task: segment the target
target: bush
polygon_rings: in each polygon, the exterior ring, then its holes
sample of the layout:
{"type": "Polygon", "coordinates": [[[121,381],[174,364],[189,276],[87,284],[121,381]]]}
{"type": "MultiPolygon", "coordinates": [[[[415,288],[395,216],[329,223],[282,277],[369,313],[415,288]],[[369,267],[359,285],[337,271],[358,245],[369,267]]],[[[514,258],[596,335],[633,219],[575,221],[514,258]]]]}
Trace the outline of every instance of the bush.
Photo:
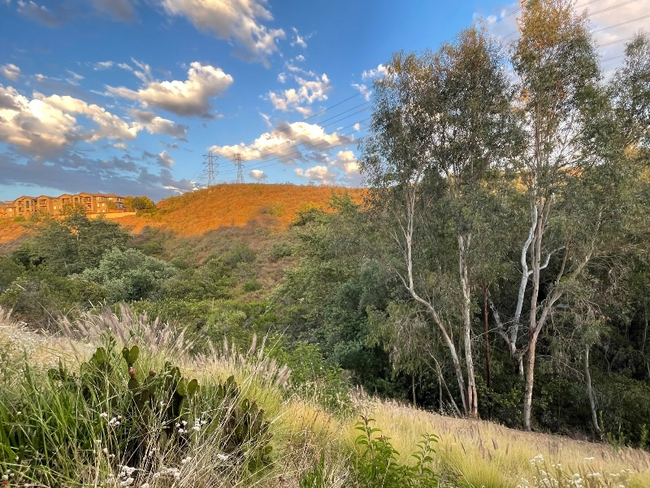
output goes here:
{"type": "Polygon", "coordinates": [[[433,434],[424,434],[413,456],[417,461],[412,467],[398,463],[399,454],[392,445],[389,438],[382,435],[380,429],[372,427],[371,423],[375,420],[364,416],[356,425],[355,429],[361,432],[355,442],[358,450],[352,460],[355,476],[360,487],[375,488],[375,487],[392,488],[439,487],[439,482],[432,468],[433,460],[431,455],[435,453],[433,446],[439,439],[433,434]]]}
{"type": "Polygon", "coordinates": [[[158,259],[147,256],[140,251],[129,249],[125,251],[115,248],[104,255],[97,268],[85,270],[80,276],[85,279],[100,284],[106,289],[107,297],[110,302],[129,301],[158,298],[159,292],[164,282],[177,274],[177,270],[172,266],[158,259]]]}

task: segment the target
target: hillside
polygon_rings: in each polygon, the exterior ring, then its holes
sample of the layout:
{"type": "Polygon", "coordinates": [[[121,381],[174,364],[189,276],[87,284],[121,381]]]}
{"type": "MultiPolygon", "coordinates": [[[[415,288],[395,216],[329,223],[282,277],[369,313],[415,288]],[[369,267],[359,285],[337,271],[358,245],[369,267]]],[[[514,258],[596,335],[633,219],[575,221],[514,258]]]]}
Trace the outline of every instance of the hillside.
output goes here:
{"type": "MultiPolygon", "coordinates": [[[[153,228],[181,237],[197,237],[218,229],[228,227],[244,227],[249,224],[260,223],[267,227],[284,229],[295,220],[298,212],[315,208],[327,210],[327,203],[334,194],[340,194],[347,191],[356,199],[360,200],[363,190],[338,187],[325,187],[286,185],[246,184],[223,184],[206,189],[162,200],[157,204],[159,211],[154,214],[132,215],[113,214],[111,218],[125,227],[133,234],[140,234],[145,227],[153,228]]],[[[26,222],[0,218],[0,252],[9,252],[17,248],[22,238],[29,233],[29,227],[26,222]]]]}
{"type": "MultiPolygon", "coordinates": [[[[10,466],[17,487],[20,482],[44,480],[48,486],[82,484],[86,486],[173,486],[186,487],[233,486],[304,487],[330,488],[350,486],[376,488],[385,469],[387,475],[402,465],[412,465],[423,433],[434,433],[427,470],[419,478],[417,470],[382,487],[471,487],[500,488],[561,486],[646,488],[650,480],[650,453],[640,450],[583,442],[559,436],[517,431],[489,422],[447,417],[357,394],[352,396],[352,411],[341,415],[323,408],[312,391],[294,389],[285,369],[253,345],[248,354],[234,354],[226,348],[213,350],[210,356],[189,356],[183,338],[162,324],[152,325],[122,308],[121,318],[107,311],[98,316],[88,314],[76,324],[65,323],[57,337],[35,332],[17,324],[0,307],[0,344],[5,352],[0,358],[0,365],[7,374],[0,376],[0,413],[14,420],[7,425],[30,425],[30,429],[42,429],[49,434],[41,446],[30,437],[0,438],[0,467],[10,466]],[[212,391],[231,374],[240,386],[235,402],[246,402],[247,397],[255,398],[268,425],[268,433],[247,440],[247,453],[254,453],[268,445],[270,453],[259,471],[240,469],[234,449],[224,456],[218,433],[228,427],[215,408],[200,424],[211,422],[199,434],[189,435],[179,454],[175,441],[144,444],[146,453],[156,451],[154,464],[139,463],[127,454],[134,444],[110,435],[113,428],[135,441],[151,440],[156,418],[133,429],[114,421],[130,411],[115,400],[106,421],[96,413],[107,407],[97,398],[95,407],[73,390],[58,387],[57,377],[46,372],[61,361],[73,375],[99,345],[105,345],[109,327],[117,342],[115,350],[137,343],[142,351],[141,366],[128,374],[140,375],[171,357],[182,373],[197,379],[202,388],[194,401],[216,401],[212,391]],[[374,419],[371,425],[383,431],[372,433],[375,448],[389,444],[398,451],[389,460],[378,454],[364,462],[364,445],[357,440],[359,414],[374,419]],[[87,432],[93,432],[91,441],[108,448],[79,449],[89,438],[87,432]],[[51,454],[36,464],[34,445],[51,454]],[[76,406],[58,417],[56,408],[70,403],[76,406]],[[8,461],[4,453],[22,450],[22,456],[8,461]],[[129,481],[123,471],[128,459],[133,480],[129,481]],[[22,403],[23,412],[10,409],[22,403]],[[29,361],[30,370],[23,370],[24,361],[29,361]],[[36,391],[28,379],[41,386],[36,391]],[[26,402],[32,402],[40,408],[30,408],[26,402]],[[433,482],[433,472],[438,476],[439,484],[433,482]]],[[[118,377],[106,377],[116,385],[115,396],[129,397],[125,362],[109,351],[109,357],[117,367],[118,377]]],[[[189,425],[198,413],[191,410],[189,425]]]]}
{"type": "Polygon", "coordinates": [[[197,236],[222,227],[242,227],[256,221],[269,225],[284,228],[294,221],[298,212],[313,208],[326,209],[327,203],[334,193],[350,192],[355,198],[360,198],[362,190],[343,188],[286,185],[246,184],[224,184],[162,200],[157,204],[159,212],[153,215],[126,216],[116,220],[136,234],[147,226],[160,228],[171,231],[179,236],[197,236]]]}

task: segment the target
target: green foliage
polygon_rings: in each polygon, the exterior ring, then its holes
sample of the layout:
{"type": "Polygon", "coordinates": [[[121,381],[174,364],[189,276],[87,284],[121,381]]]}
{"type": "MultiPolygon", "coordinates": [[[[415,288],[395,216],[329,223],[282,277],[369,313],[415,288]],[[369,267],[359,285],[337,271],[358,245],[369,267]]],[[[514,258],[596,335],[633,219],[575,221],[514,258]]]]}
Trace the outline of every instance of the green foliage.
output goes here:
{"type": "MultiPolygon", "coordinates": [[[[269,422],[264,420],[264,410],[259,408],[256,402],[242,397],[240,389],[232,375],[210,392],[216,407],[212,415],[218,418],[219,444],[221,450],[234,458],[239,463],[246,462],[249,470],[255,473],[271,462],[270,455],[272,448],[270,442],[272,435],[269,431],[269,422]]],[[[211,433],[210,426],[206,432],[211,433]]]]}
{"type": "Polygon", "coordinates": [[[355,429],[361,432],[355,443],[358,450],[352,460],[354,472],[358,486],[366,488],[400,488],[439,487],[439,480],[432,468],[434,450],[433,446],[438,440],[437,436],[430,434],[423,435],[413,456],[416,461],[414,465],[410,466],[398,463],[399,454],[392,445],[389,438],[381,435],[381,430],[370,425],[375,420],[363,416],[361,421],[356,424],[355,429]]]}
{"type": "Polygon", "coordinates": [[[237,244],[228,251],[222,257],[223,262],[228,266],[232,268],[236,267],[237,265],[246,263],[248,264],[253,263],[256,259],[256,255],[255,251],[251,249],[248,245],[244,244],[237,244]]]}
{"type": "Polygon", "coordinates": [[[25,268],[14,259],[0,255],[0,294],[2,294],[11,284],[17,278],[25,271],[25,268]]]}
{"type": "Polygon", "coordinates": [[[97,268],[85,270],[81,275],[83,279],[100,284],[106,289],[107,300],[112,303],[122,301],[132,301],[157,298],[164,282],[177,274],[176,269],[163,261],[147,256],[140,251],[134,249],[122,250],[115,248],[105,254],[97,268]]]}
{"type": "Polygon", "coordinates": [[[301,397],[313,399],[332,413],[344,415],[352,412],[352,408],[350,397],[350,382],[345,376],[343,370],[334,363],[326,360],[316,345],[300,342],[288,349],[280,348],[269,353],[281,364],[285,364],[291,369],[290,384],[290,389],[301,397]]]}
{"type": "Polygon", "coordinates": [[[143,213],[148,214],[154,213],[157,209],[156,204],[149,198],[145,196],[138,196],[134,197],[128,196],[124,198],[124,205],[127,210],[135,210],[139,214],[143,213]]]}
{"type": "Polygon", "coordinates": [[[46,215],[36,222],[37,233],[29,247],[32,254],[29,258],[30,262],[45,266],[52,272],[61,275],[69,275],[79,273],[86,269],[97,267],[105,252],[114,248],[122,250],[126,249],[126,245],[130,239],[130,235],[117,223],[106,220],[102,218],[90,219],[82,212],[74,210],[60,221],[46,215]],[[34,253],[39,257],[35,259],[34,253]]]}
{"type": "Polygon", "coordinates": [[[230,298],[233,293],[233,289],[236,283],[232,275],[232,270],[220,258],[211,258],[202,266],[198,268],[190,268],[184,269],[163,284],[161,288],[161,295],[170,298],[193,300],[218,299],[230,298]]]}
{"type": "Polygon", "coordinates": [[[52,273],[45,269],[35,269],[25,272],[13,281],[11,285],[0,295],[0,305],[12,310],[15,317],[28,323],[35,327],[49,328],[55,322],[58,317],[102,302],[105,298],[104,290],[98,285],[77,277],[69,278],[52,273]]]}
{"type": "Polygon", "coordinates": [[[646,449],[650,448],[650,443],[648,437],[648,427],[650,416],[650,385],[616,374],[600,379],[598,386],[601,393],[599,404],[602,411],[600,419],[604,431],[609,441],[616,445],[623,445],[639,447],[646,449]]]}
{"type": "Polygon", "coordinates": [[[20,391],[0,390],[0,472],[6,473],[11,469],[24,479],[46,486],[69,486],[79,483],[80,470],[104,466],[112,471],[121,466],[130,466],[135,475],[145,477],[164,468],[158,464],[161,457],[178,462],[198,439],[216,443],[213,448],[226,455],[230,465],[247,467],[251,472],[257,472],[271,462],[271,454],[269,424],[256,402],[244,397],[232,377],[203,392],[196,379],[183,378],[179,369],[168,362],[157,372],[140,373],[136,369],[142,354],[138,346],[124,347],[120,355],[112,337],[106,337],[105,345],[97,349],[89,360],[81,364],[78,374],[74,373],[61,364],[43,377],[26,365],[20,391]]]}
{"type": "Polygon", "coordinates": [[[283,241],[274,244],[270,252],[271,259],[278,260],[293,255],[294,249],[292,245],[287,242],[283,241]]]}

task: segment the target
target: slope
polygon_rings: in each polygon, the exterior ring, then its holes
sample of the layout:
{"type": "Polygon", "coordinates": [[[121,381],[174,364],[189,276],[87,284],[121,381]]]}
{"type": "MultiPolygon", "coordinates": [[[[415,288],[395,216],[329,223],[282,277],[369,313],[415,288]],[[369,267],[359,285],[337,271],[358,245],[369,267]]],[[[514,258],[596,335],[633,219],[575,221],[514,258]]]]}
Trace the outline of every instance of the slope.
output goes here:
{"type": "Polygon", "coordinates": [[[286,228],[296,217],[299,212],[315,208],[327,210],[327,203],[334,194],[340,194],[347,191],[356,199],[360,199],[364,190],[332,187],[298,186],[286,184],[278,185],[256,184],[221,184],[210,188],[165,199],[158,203],[158,213],[120,217],[118,221],[135,233],[140,232],[145,226],[162,228],[170,231],[179,236],[197,236],[222,227],[242,227],[253,222],[257,222],[280,229],[286,228]]]}

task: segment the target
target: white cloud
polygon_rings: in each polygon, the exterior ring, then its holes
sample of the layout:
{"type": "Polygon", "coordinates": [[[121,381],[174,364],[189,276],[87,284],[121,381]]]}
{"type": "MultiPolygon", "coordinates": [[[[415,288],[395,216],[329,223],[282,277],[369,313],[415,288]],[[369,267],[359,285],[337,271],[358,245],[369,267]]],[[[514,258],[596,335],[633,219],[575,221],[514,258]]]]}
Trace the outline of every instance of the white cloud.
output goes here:
{"type": "Polygon", "coordinates": [[[149,111],[135,110],[130,110],[130,114],[141,124],[145,127],[147,131],[153,134],[166,134],[180,140],[186,140],[188,127],[181,124],[177,124],[170,120],[159,117],[154,113],[149,111]]]}
{"type": "Polygon", "coordinates": [[[108,69],[113,67],[115,63],[112,61],[100,61],[102,62],[97,62],[92,65],[94,70],[103,70],[108,69]]]}
{"type": "Polygon", "coordinates": [[[281,123],[275,129],[260,136],[252,143],[248,145],[242,143],[237,145],[221,146],[213,146],[209,149],[214,153],[232,160],[238,153],[244,161],[261,160],[272,158],[279,158],[282,163],[293,164],[297,161],[305,161],[307,156],[318,157],[322,153],[343,145],[354,143],[354,139],[348,136],[340,135],[335,132],[327,134],[321,126],[304,122],[297,122],[293,123],[281,123]]]}
{"type": "Polygon", "coordinates": [[[372,92],[365,84],[358,84],[355,83],[351,84],[352,87],[359,91],[366,101],[369,101],[371,96],[372,92]]]}
{"type": "Polygon", "coordinates": [[[9,63],[4,65],[0,66],[0,72],[2,72],[3,76],[8,79],[15,82],[18,81],[21,71],[19,67],[13,64],[9,63]]]}
{"type": "Polygon", "coordinates": [[[265,7],[266,0],[160,0],[163,7],[169,15],[187,17],[198,29],[214,32],[219,39],[232,40],[246,51],[245,57],[268,64],[267,57],[271,55],[277,51],[276,39],[285,38],[285,32],[281,29],[270,29],[261,22],[274,20],[271,14],[265,7]]]}
{"type": "Polygon", "coordinates": [[[129,124],[121,119],[95,104],[89,104],[79,99],[68,96],[53,95],[49,97],[43,97],[40,93],[35,93],[34,96],[52,107],[68,114],[79,114],[87,117],[97,124],[97,128],[91,132],[90,137],[83,138],[91,142],[104,138],[113,139],[123,139],[130,140],[135,139],[141,128],[139,124],[129,124]]]}
{"type": "Polygon", "coordinates": [[[85,79],[85,77],[71,70],[67,69],[66,70],[69,76],[66,78],[66,82],[73,85],[78,85],[81,80],[85,79]]]}
{"type": "Polygon", "coordinates": [[[291,43],[292,47],[297,45],[298,46],[306,49],[307,47],[306,39],[309,38],[301,37],[299,34],[298,30],[294,27],[292,29],[294,33],[294,39],[291,43]]]}
{"type": "Polygon", "coordinates": [[[266,181],[268,177],[264,172],[264,171],[256,169],[254,169],[249,172],[249,177],[255,181],[259,182],[266,181]]]}
{"type": "Polygon", "coordinates": [[[135,73],[145,83],[144,87],[136,91],[123,87],[106,87],[110,93],[125,98],[138,101],[145,107],[155,106],[180,115],[191,116],[201,116],[207,114],[211,108],[210,99],[223,93],[233,82],[232,76],[225,73],[221,69],[208,65],[202,65],[198,62],[191,63],[187,80],[183,81],[176,80],[159,82],[151,80],[151,71],[148,65],[134,61],[143,70],[135,73]]]}
{"type": "Polygon", "coordinates": [[[387,68],[382,64],[380,64],[375,68],[368,70],[362,72],[362,79],[364,80],[376,78],[385,76],[387,73],[387,68]]]}
{"type": "Polygon", "coordinates": [[[338,176],[336,172],[332,171],[329,167],[318,165],[304,170],[298,167],[294,170],[296,175],[298,176],[323,185],[332,186],[336,185],[338,176]]]}
{"type": "Polygon", "coordinates": [[[0,140],[33,154],[42,154],[55,151],[71,143],[77,137],[76,119],[71,116],[39,99],[30,99],[20,94],[12,87],[4,87],[0,85],[0,140]]]}
{"type": "Polygon", "coordinates": [[[16,91],[13,87],[4,87],[0,84],[0,141],[13,145],[31,154],[39,155],[52,154],[79,141],[94,142],[102,139],[131,140],[135,139],[142,126],[136,123],[130,124],[95,104],[89,104],[79,99],[68,96],[54,95],[47,97],[35,91],[31,99],[16,91]],[[77,115],[82,115],[94,123],[95,127],[88,129],[79,124],[77,120],[77,115]]]}
{"type": "Polygon", "coordinates": [[[300,113],[304,116],[308,116],[312,114],[312,109],[308,106],[315,102],[327,100],[327,95],[332,89],[330,81],[325,73],[319,77],[314,74],[289,65],[287,68],[293,72],[302,72],[313,77],[310,79],[294,74],[292,75],[299,88],[292,88],[278,92],[268,92],[268,98],[276,110],[280,110],[284,112],[296,111],[300,113]]]}
{"type": "Polygon", "coordinates": [[[281,72],[277,77],[278,82],[285,84],[287,80],[287,76],[285,72],[281,72]]]}
{"type": "Polygon", "coordinates": [[[167,168],[171,167],[174,163],[173,159],[166,150],[165,150],[158,154],[156,159],[158,164],[163,167],[167,167],[167,168]]]}
{"type": "Polygon", "coordinates": [[[332,161],[332,165],[341,169],[344,173],[346,177],[357,176],[359,175],[359,170],[360,168],[356,157],[352,150],[342,150],[337,153],[336,160],[332,161]]]}

